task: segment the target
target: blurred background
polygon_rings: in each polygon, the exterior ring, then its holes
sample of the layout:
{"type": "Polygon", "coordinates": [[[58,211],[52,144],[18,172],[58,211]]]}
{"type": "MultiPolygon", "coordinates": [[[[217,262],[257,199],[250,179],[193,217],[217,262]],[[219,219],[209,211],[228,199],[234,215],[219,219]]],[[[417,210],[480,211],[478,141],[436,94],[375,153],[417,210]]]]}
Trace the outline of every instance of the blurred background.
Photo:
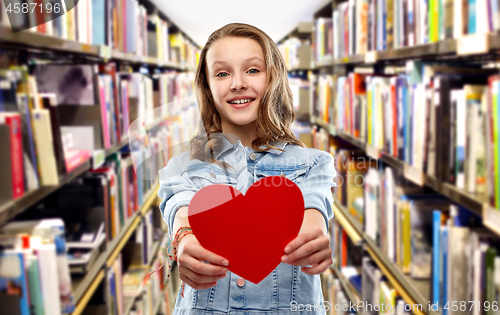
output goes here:
{"type": "Polygon", "coordinates": [[[265,31],[277,44],[287,64],[296,118],[291,129],[306,146],[329,152],[335,157],[334,217],[329,224],[330,245],[334,254],[334,265],[321,275],[325,304],[322,311],[331,314],[448,314],[498,315],[500,294],[500,174],[500,128],[498,52],[500,48],[500,3],[496,0],[473,1],[451,0],[367,0],[253,1],[65,0],[3,0],[0,4],[0,146],[4,152],[0,158],[0,308],[8,315],[109,314],[172,314],[181,283],[175,261],[165,264],[170,233],[158,209],[158,171],[174,153],[171,148],[194,137],[199,119],[194,94],[194,75],[201,49],[212,32],[231,22],[249,23],[265,31]],[[147,129],[148,137],[137,137],[128,130],[135,120],[147,129]],[[138,173],[136,162],[150,156],[149,148],[163,154],[151,156],[151,163],[138,173]],[[359,306],[349,310],[349,303],[359,306]]]}

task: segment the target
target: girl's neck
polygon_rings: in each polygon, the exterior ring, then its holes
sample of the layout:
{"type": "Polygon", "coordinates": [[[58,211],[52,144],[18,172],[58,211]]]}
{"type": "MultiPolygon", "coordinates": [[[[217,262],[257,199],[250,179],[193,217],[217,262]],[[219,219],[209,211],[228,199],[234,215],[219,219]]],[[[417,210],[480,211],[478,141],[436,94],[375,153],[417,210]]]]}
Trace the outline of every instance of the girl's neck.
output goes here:
{"type": "Polygon", "coordinates": [[[251,123],[247,125],[242,126],[229,123],[225,124],[224,125],[224,121],[222,125],[223,132],[226,138],[233,144],[240,140],[243,146],[247,147],[252,148],[252,143],[255,138],[256,140],[256,122],[251,123]]]}

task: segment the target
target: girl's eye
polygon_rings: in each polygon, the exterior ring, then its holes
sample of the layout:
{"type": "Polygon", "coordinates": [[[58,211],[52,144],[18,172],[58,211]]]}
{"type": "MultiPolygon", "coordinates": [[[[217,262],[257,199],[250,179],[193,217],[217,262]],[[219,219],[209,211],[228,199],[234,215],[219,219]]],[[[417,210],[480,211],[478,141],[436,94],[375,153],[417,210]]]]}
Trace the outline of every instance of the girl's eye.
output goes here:
{"type": "Polygon", "coordinates": [[[256,69],[251,69],[248,71],[250,74],[254,74],[260,72],[256,69]]]}
{"type": "Polygon", "coordinates": [[[219,73],[215,75],[219,77],[224,77],[228,75],[228,73],[222,72],[219,73]]]}

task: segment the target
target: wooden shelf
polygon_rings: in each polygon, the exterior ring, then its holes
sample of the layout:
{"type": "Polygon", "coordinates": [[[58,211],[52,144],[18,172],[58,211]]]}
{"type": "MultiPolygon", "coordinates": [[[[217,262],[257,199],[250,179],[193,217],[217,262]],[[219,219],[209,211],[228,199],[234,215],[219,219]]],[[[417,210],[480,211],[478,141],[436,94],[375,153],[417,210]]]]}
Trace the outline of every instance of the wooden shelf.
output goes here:
{"type": "Polygon", "coordinates": [[[411,305],[416,304],[422,305],[423,312],[415,311],[414,314],[425,314],[434,315],[434,312],[429,312],[426,308],[430,299],[431,289],[430,291],[431,281],[429,280],[415,280],[408,276],[402,273],[400,269],[384,254],[371,238],[368,237],[362,230],[362,226],[349,212],[345,207],[341,205],[339,201],[334,196],[334,202],[333,207],[337,209],[335,211],[341,212],[347,220],[342,223],[344,228],[348,228],[356,230],[362,235],[366,250],[382,272],[388,279],[391,284],[398,292],[405,301],[407,303],[411,305]]]}
{"type": "Polygon", "coordinates": [[[487,194],[471,194],[462,189],[460,189],[449,183],[442,182],[412,167],[403,161],[393,156],[369,146],[362,141],[341,131],[337,131],[337,136],[365,151],[369,157],[376,159],[385,163],[396,169],[408,179],[418,185],[426,185],[454,202],[463,206],[473,211],[479,215],[483,215],[483,208],[485,203],[487,203],[487,194]]]}
{"type": "Polygon", "coordinates": [[[14,217],[45,198],[63,186],[90,169],[91,165],[90,159],[84,162],[70,172],[59,177],[59,185],[49,186],[43,186],[38,189],[30,191],[18,198],[4,203],[0,205],[0,226],[5,224],[14,217]]]}
{"type": "MultiPolygon", "coordinates": [[[[362,54],[335,58],[333,64],[336,66],[363,64],[371,64],[380,62],[395,61],[402,61],[409,59],[435,57],[443,57],[453,55],[457,57],[464,57],[458,55],[457,49],[462,39],[448,39],[432,43],[418,45],[414,46],[382,51],[373,51],[362,54]]],[[[491,54],[500,48],[500,33],[494,32],[486,35],[488,42],[489,48],[487,52],[472,54],[470,55],[480,55],[491,54]]]]}
{"type": "Polygon", "coordinates": [[[53,51],[63,53],[71,53],[98,59],[104,61],[111,60],[124,61],[137,64],[143,64],[174,69],[183,71],[192,69],[190,67],[181,65],[148,56],[141,56],[131,53],[114,50],[106,46],[102,46],[86,44],[75,41],[63,39],[57,37],[26,30],[21,32],[13,33],[10,27],[6,26],[0,26],[0,45],[12,48],[25,49],[33,51],[53,51]]]}

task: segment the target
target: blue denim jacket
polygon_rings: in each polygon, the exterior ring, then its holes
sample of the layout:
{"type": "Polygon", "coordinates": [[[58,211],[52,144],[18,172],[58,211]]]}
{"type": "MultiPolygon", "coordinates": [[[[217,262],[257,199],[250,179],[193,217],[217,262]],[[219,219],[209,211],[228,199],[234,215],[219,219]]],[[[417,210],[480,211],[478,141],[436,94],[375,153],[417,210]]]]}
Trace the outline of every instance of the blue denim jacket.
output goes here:
{"type": "MultiPolygon", "coordinates": [[[[330,153],[275,141],[272,145],[285,151],[272,149],[266,152],[258,152],[243,146],[239,140],[233,145],[224,136],[222,150],[215,154],[215,158],[229,163],[234,169],[224,169],[217,165],[203,162],[196,159],[191,160],[188,151],[172,158],[165,167],[159,171],[160,181],[159,197],[163,200],[160,205],[160,212],[172,233],[174,219],[177,209],[183,206],[187,206],[196,192],[203,187],[214,183],[231,185],[243,193],[255,182],[266,176],[284,175],[301,189],[304,199],[305,209],[312,208],[319,210],[323,214],[326,225],[333,216],[332,204],[333,200],[331,189],[336,184],[332,181],[336,174],[333,158],[330,153]]],[[[299,267],[281,263],[266,278],[256,285],[241,278],[237,284],[239,276],[229,271],[226,277],[218,281],[217,285],[209,289],[197,290],[186,284],[183,298],[178,294],[173,315],[190,314],[212,314],[216,313],[241,315],[250,313],[267,314],[299,314],[298,310],[313,309],[309,314],[324,314],[322,289],[319,275],[308,275],[302,272],[299,267]]],[[[276,196],[276,198],[286,198],[286,196],[276,196]]]]}

